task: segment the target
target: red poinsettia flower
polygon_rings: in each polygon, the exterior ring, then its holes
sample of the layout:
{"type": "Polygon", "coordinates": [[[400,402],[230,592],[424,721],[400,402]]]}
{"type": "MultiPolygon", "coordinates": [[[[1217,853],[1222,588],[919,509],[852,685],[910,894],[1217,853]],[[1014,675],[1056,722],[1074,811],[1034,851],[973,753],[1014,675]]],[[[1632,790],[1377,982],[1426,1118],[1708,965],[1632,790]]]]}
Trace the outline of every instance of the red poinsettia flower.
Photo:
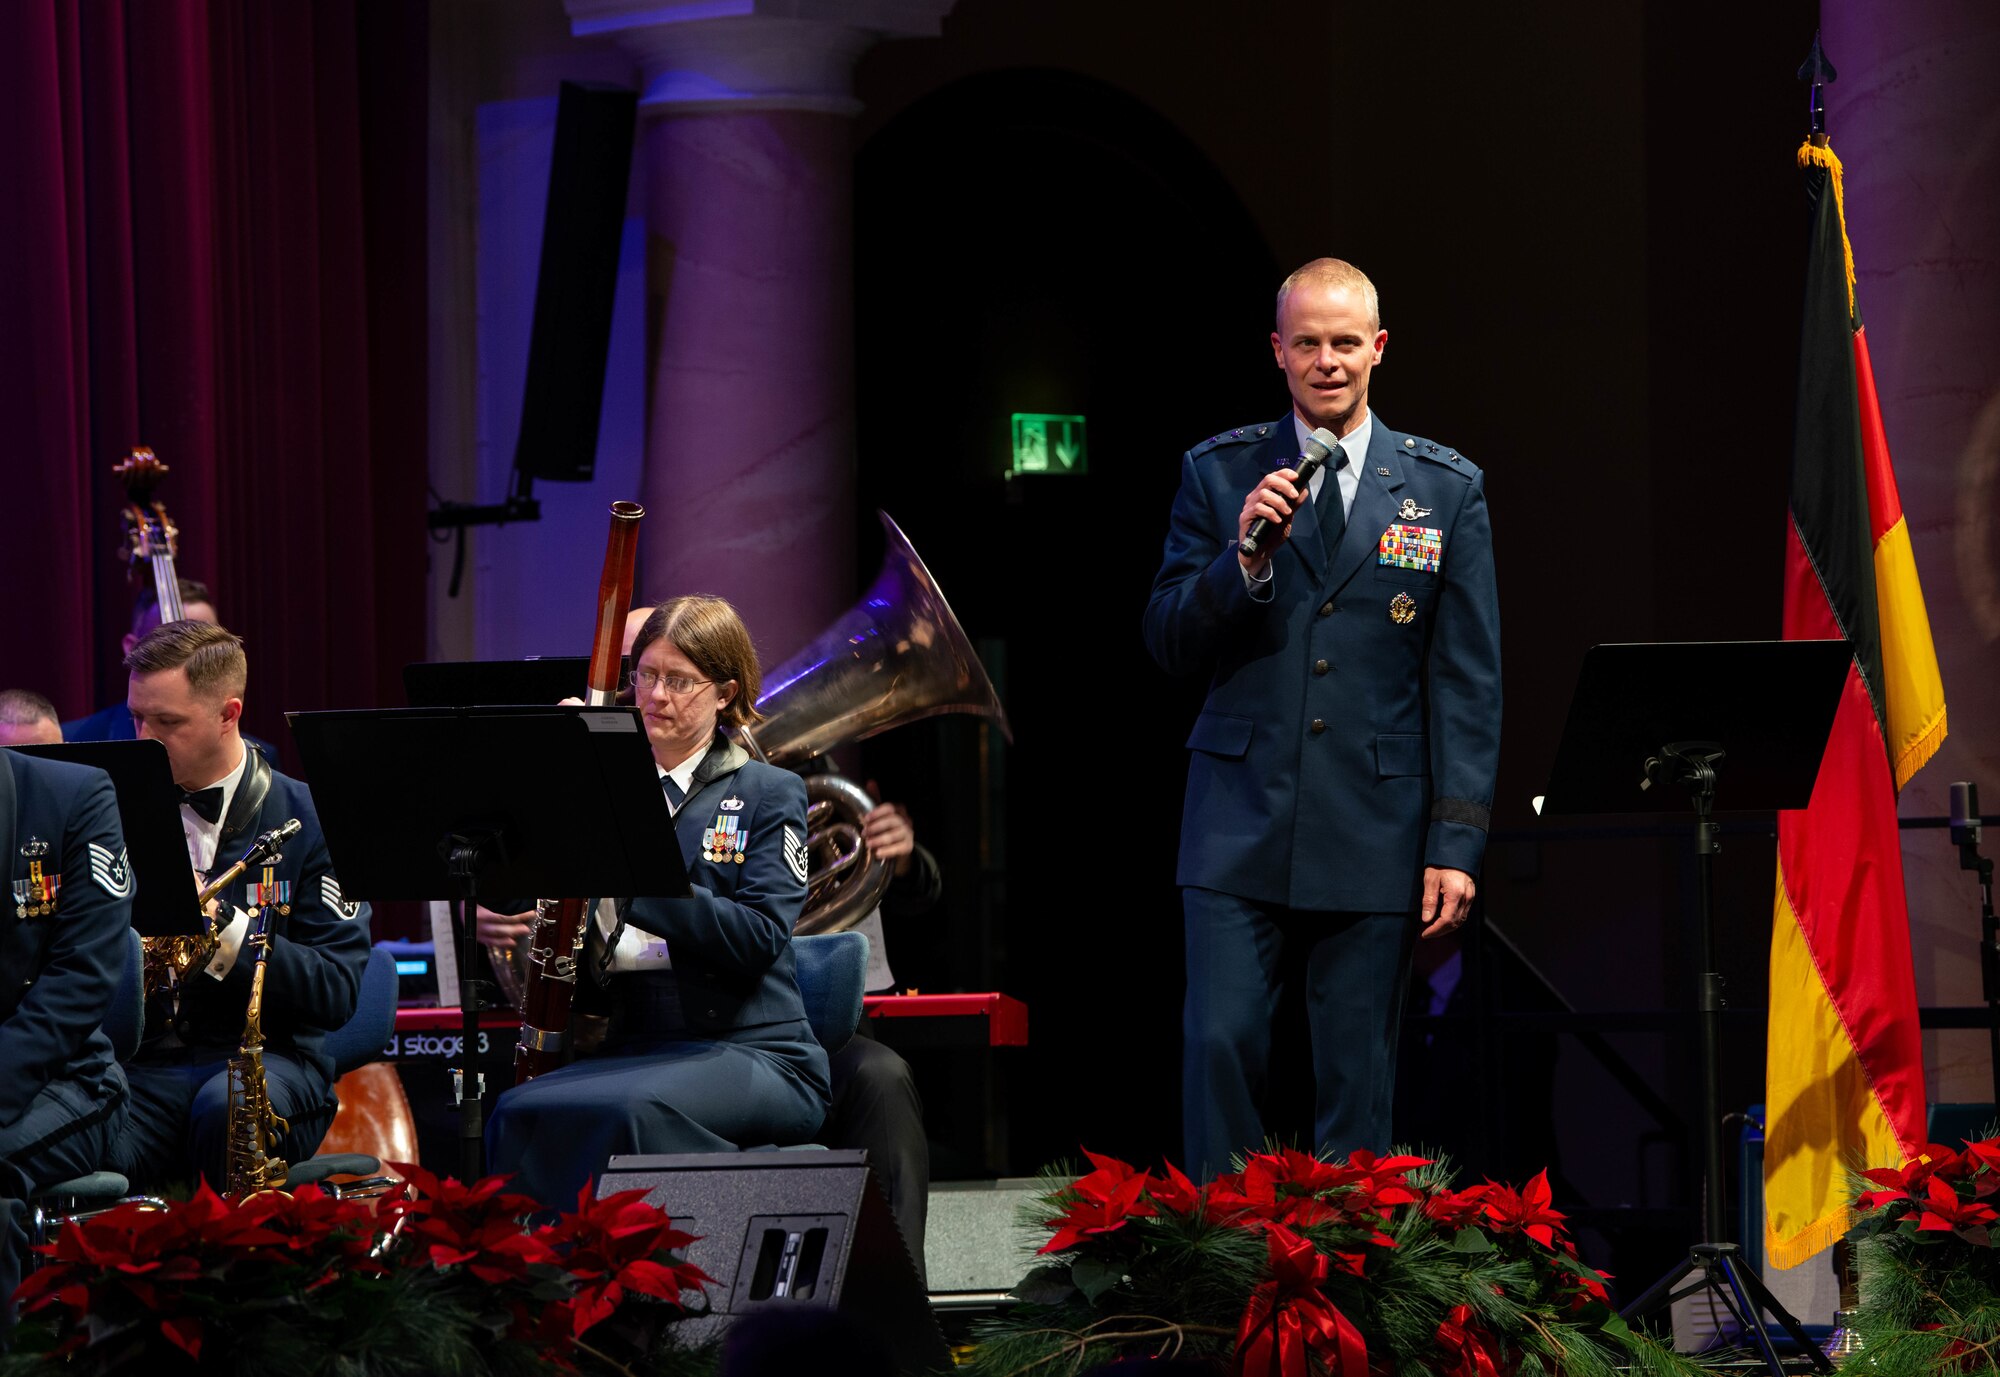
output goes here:
{"type": "Polygon", "coordinates": [[[1038,1253],[1063,1252],[1080,1246],[1091,1237],[1115,1232],[1131,1218],[1155,1216],[1159,1211],[1146,1197],[1151,1178],[1121,1161],[1084,1150],[1096,1169],[1063,1190],[1064,1214],[1055,1221],[1055,1233],[1038,1253]]]}
{"type": "Polygon", "coordinates": [[[1556,1249],[1556,1230],[1567,1216],[1550,1208],[1551,1193],[1545,1168],[1518,1191],[1502,1184],[1489,1182],[1483,1209],[1486,1219],[1499,1233],[1523,1233],[1546,1248],[1556,1249]]]}
{"type": "Polygon", "coordinates": [[[1958,1232],[1983,1245],[1986,1240],[1986,1227],[2000,1218],[1992,1208],[1976,1201],[1961,1200],[1956,1190],[1949,1182],[1934,1176],[1927,1181],[1918,1226],[1920,1231],[1949,1231],[1958,1232]]]}
{"type": "Polygon", "coordinates": [[[1484,1202],[1489,1189],[1485,1185],[1476,1185],[1457,1192],[1445,1189],[1435,1192],[1422,1201],[1421,1212],[1425,1218],[1445,1229],[1458,1229],[1477,1225],[1484,1219],[1484,1202]]]}
{"type": "Polygon", "coordinates": [[[536,1231],[533,1241],[561,1255],[563,1268],[581,1283],[568,1305],[572,1334],[578,1337],[613,1313],[629,1290],[678,1306],[683,1292],[697,1290],[713,1280],[699,1266],[673,1257],[697,1239],[674,1227],[668,1214],[645,1201],[645,1190],[624,1191],[593,1200],[587,1186],[579,1194],[576,1212],[563,1215],[557,1223],[536,1231]]]}
{"type": "Polygon", "coordinates": [[[1150,1178],[1146,1193],[1157,1206],[1179,1214],[1192,1214],[1203,1202],[1203,1191],[1170,1161],[1165,1161],[1165,1177],[1150,1178]]]}
{"type": "Polygon", "coordinates": [[[1964,1156],[1971,1161],[1983,1167],[1990,1172],[2000,1173],[2000,1139],[1984,1139],[1966,1142],[1964,1156]]]}

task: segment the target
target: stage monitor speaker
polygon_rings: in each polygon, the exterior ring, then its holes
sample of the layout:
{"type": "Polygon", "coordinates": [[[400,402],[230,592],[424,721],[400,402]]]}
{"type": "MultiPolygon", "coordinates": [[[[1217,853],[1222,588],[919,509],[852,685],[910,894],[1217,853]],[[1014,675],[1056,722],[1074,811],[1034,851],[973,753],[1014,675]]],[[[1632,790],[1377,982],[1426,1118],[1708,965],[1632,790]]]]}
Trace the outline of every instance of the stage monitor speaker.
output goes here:
{"type": "Polygon", "coordinates": [[[636,118],[637,94],[628,89],[566,81],[561,84],[515,466],[517,477],[588,482],[594,471],[636,118]]]}
{"type": "Polygon", "coordinates": [[[901,1374],[949,1372],[952,1359],[885,1197],[871,1176],[864,1151],[801,1151],[611,1157],[598,1181],[598,1195],[644,1188],[648,1202],[668,1213],[680,1229],[699,1237],[687,1253],[716,1283],[707,1292],[712,1316],[686,1322],[694,1339],[713,1337],[729,1324],[760,1314],[797,1314],[811,1307],[838,1310],[886,1341],[901,1374]]]}

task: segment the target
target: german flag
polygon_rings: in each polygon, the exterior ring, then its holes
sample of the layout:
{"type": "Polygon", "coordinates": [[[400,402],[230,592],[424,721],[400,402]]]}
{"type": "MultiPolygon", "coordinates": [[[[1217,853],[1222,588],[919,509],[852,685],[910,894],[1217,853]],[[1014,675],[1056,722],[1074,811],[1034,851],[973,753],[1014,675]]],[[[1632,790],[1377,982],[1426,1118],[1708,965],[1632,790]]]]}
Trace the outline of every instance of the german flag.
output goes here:
{"type": "Polygon", "coordinates": [[[1781,813],[1770,975],[1765,1185],[1765,1253],[1775,1267],[1794,1267],[1835,1242],[1848,1228],[1849,1171],[1905,1163],[1926,1144],[1923,1068],[1897,816],[1897,793],[1945,738],[1946,710],[1932,639],[1880,414],[1844,223],[1841,165],[1821,135],[1798,153],[1812,212],[1792,463],[1784,613],[1786,639],[1847,639],[1854,655],[1809,807],[1781,813]]]}

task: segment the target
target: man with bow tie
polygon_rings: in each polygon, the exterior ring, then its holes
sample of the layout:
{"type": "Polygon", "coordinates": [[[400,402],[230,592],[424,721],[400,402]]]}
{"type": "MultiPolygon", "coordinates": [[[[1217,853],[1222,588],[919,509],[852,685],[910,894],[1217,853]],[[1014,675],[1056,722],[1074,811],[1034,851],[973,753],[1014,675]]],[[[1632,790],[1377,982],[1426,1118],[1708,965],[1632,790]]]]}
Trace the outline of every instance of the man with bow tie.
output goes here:
{"type": "MultiPolygon", "coordinates": [[[[273,1108],[290,1126],[278,1149],[292,1163],[315,1151],[336,1110],[325,1036],[352,1016],[370,949],[368,905],[345,901],[331,865],[309,792],[245,746],[239,727],[248,670],[240,639],[217,625],[189,620],[166,623],[141,639],[128,654],[128,706],[139,737],[162,741],[183,794],[181,813],[195,885],[228,868],[258,835],[295,818],[303,825],[269,875],[274,887],[262,1018],[266,1082],[273,1108]]],[[[157,996],[148,1006],[146,1039],[127,1071],[132,1097],[131,1124],[114,1153],[114,1168],[142,1182],[186,1178],[197,1170],[219,1189],[226,1175],[227,1065],[243,1034],[255,954],[247,943],[263,869],[246,872],[216,898],[217,950],[206,967],[189,973],[178,991],[157,996]]]]}
{"type": "Polygon", "coordinates": [[[1335,1155],[1390,1147],[1395,1051],[1413,940],[1453,933],[1469,916],[1492,803],[1500,723],[1498,616],[1483,472],[1453,449],[1390,428],[1370,409],[1369,384],[1387,343],[1374,284],[1350,263],[1320,258],[1281,285],[1270,344],[1293,401],[1283,420],[1222,433],[1189,451],[1143,626],[1150,652],[1166,672],[1207,678],[1210,692],[1193,729],[1177,879],[1183,890],[1188,987],[1184,1012],[1183,1110],[1187,1167],[1199,1180],[1263,1141],[1271,1024],[1281,982],[1303,979],[1312,1029],[1317,1149],[1335,1155]],[[1314,432],[1330,432],[1324,468],[1302,483],[1297,467],[1314,432]],[[1260,543],[1247,540],[1260,517],[1270,524],[1260,543]]]}

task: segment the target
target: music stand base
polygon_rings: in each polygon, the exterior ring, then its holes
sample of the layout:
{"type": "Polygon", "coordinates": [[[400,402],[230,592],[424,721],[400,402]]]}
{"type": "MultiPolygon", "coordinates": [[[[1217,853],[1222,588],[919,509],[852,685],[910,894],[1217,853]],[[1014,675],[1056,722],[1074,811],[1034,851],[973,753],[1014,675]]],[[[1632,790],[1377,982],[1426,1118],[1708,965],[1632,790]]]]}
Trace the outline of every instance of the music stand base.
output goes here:
{"type": "Polygon", "coordinates": [[[1778,1302],[1755,1270],[1747,1265],[1738,1246],[1732,1243],[1698,1243],[1691,1247],[1683,1264],[1662,1277],[1620,1313],[1628,1323],[1657,1312],[1688,1296],[1704,1291],[1714,1296],[1734,1320],[1739,1338],[1748,1342],[1760,1363],[1775,1377],[1786,1372],[1764,1317],[1767,1311],[1800,1350],[1800,1355],[1814,1372],[1831,1374],[1835,1367],[1792,1315],[1778,1302]]]}

